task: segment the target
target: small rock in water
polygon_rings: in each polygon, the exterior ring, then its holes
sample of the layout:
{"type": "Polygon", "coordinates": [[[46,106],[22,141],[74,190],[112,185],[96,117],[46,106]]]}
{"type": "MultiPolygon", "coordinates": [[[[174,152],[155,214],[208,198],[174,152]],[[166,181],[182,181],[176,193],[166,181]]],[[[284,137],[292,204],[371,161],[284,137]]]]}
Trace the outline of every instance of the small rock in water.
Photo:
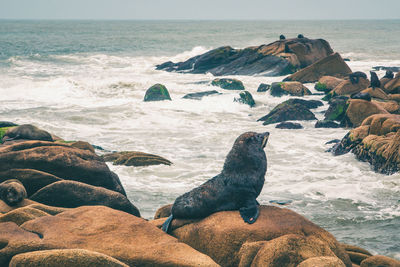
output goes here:
{"type": "Polygon", "coordinates": [[[240,93],[240,98],[235,98],[234,101],[237,102],[249,105],[250,107],[254,107],[255,106],[255,102],[251,94],[247,91],[244,91],[240,93]]]}
{"type": "Polygon", "coordinates": [[[181,98],[188,99],[200,100],[205,96],[207,96],[216,94],[220,94],[219,92],[215,90],[210,90],[212,91],[206,91],[202,92],[192,93],[187,94],[181,98]]]}
{"type": "Polygon", "coordinates": [[[292,200],[270,200],[269,203],[274,204],[283,205],[287,205],[293,202],[292,200]]]}
{"type": "Polygon", "coordinates": [[[146,91],[146,93],[144,99],[145,102],[152,101],[158,101],[167,100],[171,100],[171,98],[167,89],[164,85],[160,84],[156,84],[152,86],[146,91]]]}
{"type": "Polygon", "coordinates": [[[319,120],[321,121],[317,121],[315,125],[315,128],[339,128],[340,126],[341,125],[331,120],[319,120]]]}
{"type": "Polygon", "coordinates": [[[235,79],[221,78],[222,79],[218,78],[212,81],[211,85],[219,87],[223,89],[230,90],[244,90],[245,88],[243,84],[240,80],[235,79]]]}
{"type": "Polygon", "coordinates": [[[279,124],[274,128],[283,129],[302,129],[303,127],[302,125],[298,123],[287,122],[283,122],[279,124]]]}
{"type": "Polygon", "coordinates": [[[340,142],[342,140],[338,139],[333,139],[333,140],[326,142],[325,145],[332,144],[336,144],[340,142]]]}

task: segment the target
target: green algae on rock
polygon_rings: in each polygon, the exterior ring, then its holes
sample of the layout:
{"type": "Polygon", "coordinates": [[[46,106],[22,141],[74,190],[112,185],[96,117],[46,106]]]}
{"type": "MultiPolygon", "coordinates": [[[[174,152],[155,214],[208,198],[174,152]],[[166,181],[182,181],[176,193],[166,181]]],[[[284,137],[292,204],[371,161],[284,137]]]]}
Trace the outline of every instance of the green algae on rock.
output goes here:
{"type": "Polygon", "coordinates": [[[152,101],[158,101],[167,100],[171,100],[171,98],[167,89],[164,85],[160,84],[156,84],[152,86],[146,91],[146,93],[144,99],[145,102],[152,101]]]}

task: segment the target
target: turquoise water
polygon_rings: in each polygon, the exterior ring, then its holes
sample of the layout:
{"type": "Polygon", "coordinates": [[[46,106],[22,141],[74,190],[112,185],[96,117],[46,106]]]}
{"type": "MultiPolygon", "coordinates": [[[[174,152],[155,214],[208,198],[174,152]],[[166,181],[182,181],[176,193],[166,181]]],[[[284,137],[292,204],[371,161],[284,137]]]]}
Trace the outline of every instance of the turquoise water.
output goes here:
{"type": "MultiPolygon", "coordinates": [[[[182,61],[216,47],[227,45],[239,48],[273,42],[282,34],[289,38],[301,33],[307,37],[327,39],[335,51],[350,59],[348,63],[352,70],[368,72],[374,65],[400,66],[400,20],[390,21],[138,21],[18,21],[0,20],[0,120],[8,120],[20,123],[32,123],[68,140],[84,140],[111,150],[135,150],[162,155],[173,162],[173,166],[132,167],[110,166],[120,177],[132,202],[138,207],[145,218],[151,218],[158,207],[173,202],[176,197],[219,173],[227,153],[238,135],[246,131],[271,132],[269,143],[266,148],[268,167],[265,186],[258,199],[261,204],[268,204],[271,199],[294,200],[287,208],[293,209],[334,234],[339,241],[367,248],[372,252],[400,258],[400,174],[389,176],[374,173],[368,164],[357,161],[351,153],[337,158],[324,152],[328,147],[325,142],[345,136],[347,129],[314,129],[314,122],[302,122],[304,130],[278,130],[272,125],[264,126],[256,120],[270,111],[273,107],[288,97],[274,98],[268,94],[255,92],[259,84],[281,81],[283,77],[260,77],[238,76],[256,100],[257,107],[253,108],[234,102],[237,92],[222,91],[222,95],[206,97],[200,102],[180,98],[187,93],[217,89],[204,82],[214,79],[210,74],[179,74],[156,71],[153,66],[169,60],[182,61]],[[154,103],[143,103],[144,91],[155,83],[165,83],[173,100],[154,103]]],[[[322,118],[327,105],[315,111],[317,117],[322,118]]],[[[306,99],[320,99],[320,96],[307,96],[306,99]]],[[[306,84],[312,91],[314,84],[306,84]]]]}

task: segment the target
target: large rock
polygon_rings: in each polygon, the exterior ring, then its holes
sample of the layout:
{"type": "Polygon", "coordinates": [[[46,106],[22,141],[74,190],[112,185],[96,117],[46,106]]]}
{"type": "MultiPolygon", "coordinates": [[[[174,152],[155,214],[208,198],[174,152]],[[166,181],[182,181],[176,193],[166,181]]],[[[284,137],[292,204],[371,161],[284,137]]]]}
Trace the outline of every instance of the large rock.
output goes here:
{"type": "Polygon", "coordinates": [[[109,256],[100,253],[82,249],[55,249],[53,250],[49,250],[37,251],[25,253],[20,254],[13,257],[10,262],[9,267],[78,267],[90,267],[97,266],[99,267],[104,266],[115,267],[129,267],[129,266],[109,256]]]}
{"type": "Polygon", "coordinates": [[[350,95],[363,91],[363,90],[368,88],[370,82],[366,79],[360,77],[358,83],[354,83],[354,84],[349,80],[344,80],[333,89],[327,96],[331,96],[331,97],[339,95],[350,95]]]}
{"type": "Polygon", "coordinates": [[[271,95],[279,97],[283,95],[302,96],[306,95],[310,95],[312,94],[310,90],[301,83],[299,82],[281,82],[279,83],[272,83],[270,91],[271,95]]]}
{"type": "Polygon", "coordinates": [[[251,266],[271,266],[295,266],[308,258],[324,256],[338,257],[346,266],[351,267],[351,263],[345,251],[331,234],[291,210],[270,206],[260,206],[260,216],[254,224],[246,224],[240,216],[238,211],[228,211],[215,213],[199,221],[180,226],[179,220],[173,220],[171,234],[176,237],[182,242],[186,243],[197,250],[208,255],[222,266],[251,266]]]}
{"type": "Polygon", "coordinates": [[[328,92],[332,90],[338,85],[345,80],[336,77],[330,76],[322,76],[315,85],[314,89],[315,88],[318,91],[328,92]]]}
{"type": "Polygon", "coordinates": [[[297,267],[345,267],[344,263],[339,259],[337,257],[327,256],[322,256],[320,257],[315,257],[309,258],[306,260],[300,263],[297,267]]]}
{"type": "Polygon", "coordinates": [[[170,165],[173,163],[168,160],[162,157],[155,155],[141,152],[131,151],[124,151],[122,152],[115,152],[106,154],[101,157],[107,162],[113,162],[114,165],[137,166],[142,166],[159,165],[161,164],[166,165],[170,165]]]}
{"type": "Polygon", "coordinates": [[[367,117],[360,126],[352,130],[343,138],[339,144],[335,145],[333,152],[336,155],[341,155],[351,151],[354,153],[359,160],[369,162],[375,171],[386,174],[391,174],[397,172],[400,167],[400,153],[399,149],[400,145],[400,119],[400,115],[391,114],[385,113],[387,114],[377,114],[367,117]]]}
{"type": "Polygon", "coordinates": [[[361,262],[360,267],[400,267],[400,261],[385,256],[379,255],[374,255],[376,256],[372,256],[366,259],[361,262]]]}
{"type": "Polygon", "coordinates": [[[360,126],[361,124],[364,120],[365,119],[371,115],[376,114],[388,114],[389,112],[379,105],[373,102],[368,101],[359,99],[351,99],[347,101],[348,105],[346,112],[345,118],[347,126],[351,126],[356,127],[360,126]]]}
{"type": "Polygon", "coordinates": [[[216,76],[227,75],[249,75],[272,76],[279,76],[293,73],[296,69],[305,67],[333,53],[329,43],[322,39],[295,38],[291,39],[280,40],[267,45],[264,45],[242,49],[234,49],[229,46],[221,47],[207,52],[207,53],[193,57],[184,62],[173,63],[167,62],[157,66],[159,70],[173,71],[185,73],[205,73],[209,72],[216,76]]]}
{"type": "Polygon", "coordinates": [[[384,88],[383,88],[386,93],[391,94],[396,94],[400,93],[400,76],[399,78],[397,74],[396,76],[397,77],[389,81],[385,84],[384,88]]]}
{"type": "Polygon", "coordinates": [[[300,70],[284,79],[284,81],[297,81],[305,83],[317,82],[321,77],[326,76],[332,76],[340,78],[343,78],[353,72],[351,70],[338,53],[335,53],[323,58],[309,66],[301,70],[300,70]]]}
{"type": "Polygon", "coordinates": [[[100,187],[90,185],[74,181],[63,180],[51,184],[41,189],[31,196],[31,200],[51,206],[69,208],[74,208],[89,205],[101,205],[126,212],[136,216],[140,217],[140,212],[125,196],[117,192],[100,187]]]}
{"type": "Polygon", "coordinates": [[[104,254],[114,258],[130,266],[218,266],[211,258],[178,241],[177,239],[166,234],[145,220],[126,213],[101,206],[86,206],[66,211],[54,216],[46,216],[29,221],[19,227],[13,223],[0,223],[0,237],[1,243],[0,266],[7,266],[12,257],[22,253],[42,250],[57,249],[83,249],[104,254]]]}
{"type": "Polygon", "coordinates": [[[378,88],[373,88],[369,87],[369,88],[362,90],[361,93],[368,93],[372,98],[384,100],[388,100],[390,99],[389,97],[382,89],[378,88]]]}
{"type": "Polygon", "coordinates": [[[32,169],[44,172],[66,180],[74,180],[96,186],[100,186],[121,193],[125,195],[125,192],[117,175],[111,172],[103,159],[90,151],[74,148],[67,145],[58,143],[41,141],[28,141],[3,147],[0,147],[0,172],[5,172],[12,169],[32,169]]]}
{"type": "Polygon", "coordinates": [[[144,99],[145,102],[152,101],[158,101],[167,100],[171,100],[171,98],[167,89],[164,85],[160,84],[156,84],[152,86],[146,91],[144,99]]]}
{"type": "Polygon", "coordinates": [[[31,205],[23,207],[19,208],[18,208],[8,212],[2,215],[0,215],[0,222],[13,222],[18,225],[20,225],[26,222],[27,221],[35,219],[43,216],[47,216],[51,215],[47,213],[46,212],[36,208],[32,207],[32,205],[31,205]]]}
{"type": "Polygon", "coordinates": [[[269,113],[263,117],[257,120],[260,121],[264,121],[263,125],[292,120],[316,120],[315,115],[311,112],[307,106],[300,102],[292,100],[288,100],[278,105],[269,113]]]}

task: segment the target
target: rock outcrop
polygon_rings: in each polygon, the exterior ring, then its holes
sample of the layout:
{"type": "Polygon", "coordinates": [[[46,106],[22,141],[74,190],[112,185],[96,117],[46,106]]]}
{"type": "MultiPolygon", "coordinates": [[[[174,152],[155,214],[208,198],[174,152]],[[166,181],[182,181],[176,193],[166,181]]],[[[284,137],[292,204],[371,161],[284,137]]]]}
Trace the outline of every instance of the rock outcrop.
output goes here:
{"type": "Polygon", "coordinates": [[[186,224],[177,220],[173,220],[171,234],[180,241],[190,245],[197,250],[209,256],[222,266],[296,266],[309,258],[326,256],[338,259],[347,267],[351,267],[350,259],[342,247],[331,234],[292,211],[272,206],[260,206],[260,216],[254,224],[245,224],[241,218],[238,211],[228,211],[215,213],[199,221],[186,224]]]}
{"type": "MultiPolygon", "coordinates": [[[[7,266],[12,258],[20,254],[37,251],[44,251],[56,249],[82,249],[103,254],[113,258],[129,266],[219,266],[209,257],[197,251],[189,246],[166,234],[159,229],[143,219],[134,216],[127,213],[115,210],[102,206],[86,206],[62,212],[54,216],[45,216],[28,221],[19,226],[12,222],[0,223],[0,266],[7,266]]],[[[24,255],[16,257],[22,261],[24,255]]]]}
{"type": "Polygon", "coordinates": [[[296,81],[300,82],[305,83],[317,82],[321,77],[326,76],[332,76],[340,78],[344,78],[353,72],[351,70],[338,53],[335,53],[323,58],[309,66],[305,68],[300,70],[284,79],[284,81],[296,81]]]}
{"type": "MultiPolygon", "coordinates": [[[[100,186],[123,194],[125,196],[125,192],[117,175],[111,172],[102,158],[89,151],[71,147],[65,144],[42,141],[26,141],[7,146],[0,147],[0,173],[6,173],[11,170],[20,169],[26,169],[35,170],[49,174],[53,179],[55,177],[67,180],[73,180],[96,186],[100,186]]],[[[31,194],[33,190],[29,190],[31,194]]]]}
{"type": "Polygon", "coordinates": [[[250,107],[254,107],[256,104],[250,92],[246,91],[244,91],[239,94],[239,98],[235,98],[234,101],[240,103],[249,105],[250,107]]]}
{"type": "Polygon", "coordinates": [[[211,85],[219,87],[223,89],[230,90],[244,90],[245,88],[243,84],[240,80],[235,79],[223,78],[215,78],[211,83],[211,85]]]}
{"type": "Polygon", "coordinates": [[[206,91],[202,92],[192,93],[187,94],[181,98],[188,99],[201,100],[203,97],[213,95],[219,94],[219,92],[215,90],[210,90],[212,91],[206,91]]]}
{"type": "Polygon", "coordinates": [[[170,165],[173,163],[168,160],[162,157],[155,155],[141,152],[131,151],[125,151],[121,152],[115,152],[106,154],[101,157],[107,162],[113,162],[114,165],[136,166],[140,166],[161,165],[159,164],[166,165],[170,165]]]}
{"type": "Polygon", "coordinates": [[[314,87],[317,91],[321,91],[326,93],[331,91],[332,90],[338,85],[345,80],[336,77],[330,76],[322,76],[315,85],[315,87],[314,87]]]}
{"type": "Polygon", "coordinates": [[[383,114],[377,114],[370,116],[364,120],[360,126],[350,131],[333,149],[333,153],[336,155],[341,155],[351,151],[356,155],[359,160],[369,162],[375,171],[386,174],[390,174],[398,172],[400,165],[400,153],[399,149],[400,145],[400,115],[390,114],[387,113],[383,114]]]}
{"type": "Polygon", "coordinates": [[[293,39],[285,39],[274,42],[270,44],[242,49],[235,49],[229,46],[225,46],[207,52],[207,53],[193,57],[184,62],[172,63],[174,62],[166,62],[155,67],[159,70],[172,71],[186,73],[211,73],[216,76],[229,75],[249,75],[272,76],[279,76],[294,73],[297,69],[306,67],[317,61],[326,57],[333,52],[328,42],[322,39],[295,38],[293,39]]]}
{"type": "Polygon", "coordinates": [[[263,121],[263,125],[286,121],[295,120],[316,120],[315,116],[309,109],[308,105],[314,102],[309,102],[305,100],[299,99],[290,99],[278,105],[270,112],[266,115],[257,120],[259,121],[263,121]]]}

